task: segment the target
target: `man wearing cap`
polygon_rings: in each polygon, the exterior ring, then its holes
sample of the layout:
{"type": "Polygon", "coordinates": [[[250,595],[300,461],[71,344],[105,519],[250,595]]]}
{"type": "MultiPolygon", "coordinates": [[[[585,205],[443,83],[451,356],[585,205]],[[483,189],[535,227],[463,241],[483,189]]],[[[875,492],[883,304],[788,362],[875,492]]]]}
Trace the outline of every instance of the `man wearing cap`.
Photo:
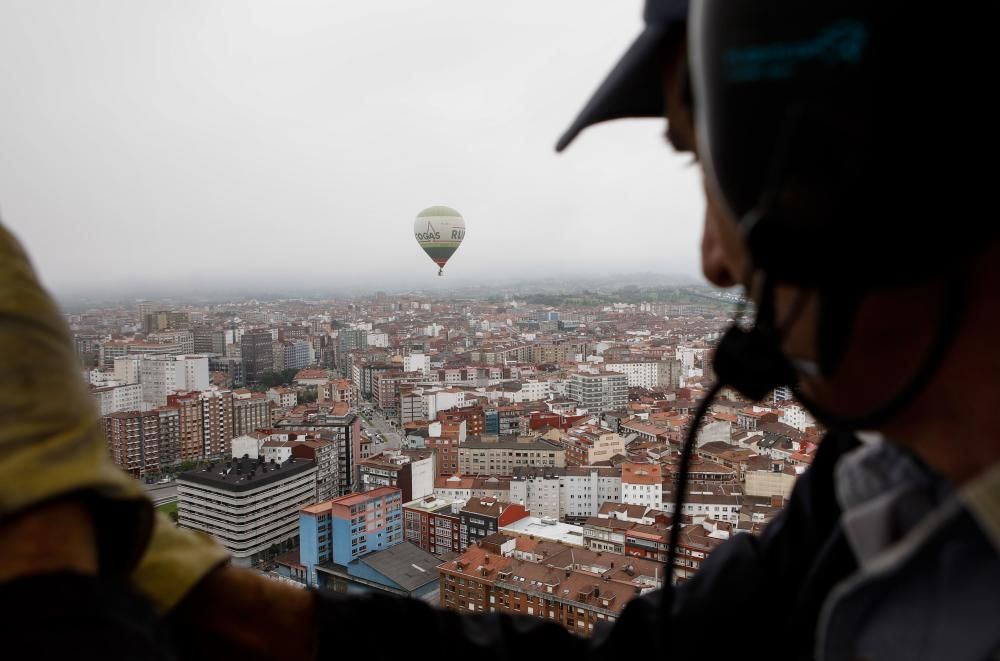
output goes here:
{"type": "MultiPolygon", "coordinates": [[[[993,233],[939,268],[925,268],[911,278],[900,261],[884,288],[864,288],[864,278],[855,278],[850,296],[830,292],[808,260],[766,251],[785,235],[770,228],[775,222],[808,218],[816,197],[832,209],[863,187],[867,160],[854,158],[874,143],[855,129],[882,100],[876,87],[853,88],[843,98],[864,100],[841,109],[838,97],[821,104],[824,85],[851,84],[858,64],[884,56],[884,17],[855,8],[796,9],[796,5],[730,0],[695,1],[689,27],[687,2],[648,0],[644,14],[647,26],[556,146],[561,152],[587,125],[622,117],[667,117],[669,141],[679,150],[695,152],[706,167],[707,207],[702,247],[703,270],[717,286],[745,285],[759,306],[752,331],[732,330],[720,348],[719,374],[749,394],[790,379],[800,382],[803,397],[832,427],[784,510],[760,536],[738,535],[719,547],[690,581],[633,599],[615,624],[585,640],[538,618],[448,613],[415,601],[372,595],[315,594],[287,587],[224,565],[224,554],[205,540],[152,522],[149,503],[111,467],[94,432],[95,415],[76,386],[68,334],[12,237],[0,228],[0,389],[0,471],[0,607],[9,630],[40,641],[36,656],[103,651],[102,658],[171,658],[172,654],[225,658],[340,658],[354,637],[366,638],[366,655],[395,658],[414,653],[414,641],[431,641],[434,653],[445,658],[514,659],[550,651],[569,657],[623,658],[636,653],[674,659],[756,653],[777,658],[991,658],[1000,648],[1000,493],[1000,419],[994,413],[1000,378],[1000,349],[993,329],[1000,327],[1000,249],[993,233]],[[852,120],[819,136],[806,129],[830,107],[852,120]],[[41,388],[66,393],[61,409],[41,409],[41,388]],[[822,158],[797,153],[814,138],[829,147],[822,158]],[[838,182],[837,195],[823,197],[830,180],[838,182]],[[755,112],[761,116],[753,127],[739,124],[755,112]],[[61,619],[41,619],[37,612],[56,612],[61,619]]],[[[894,163],[909,158],[902,152],[873,155],[894,163]]]]}

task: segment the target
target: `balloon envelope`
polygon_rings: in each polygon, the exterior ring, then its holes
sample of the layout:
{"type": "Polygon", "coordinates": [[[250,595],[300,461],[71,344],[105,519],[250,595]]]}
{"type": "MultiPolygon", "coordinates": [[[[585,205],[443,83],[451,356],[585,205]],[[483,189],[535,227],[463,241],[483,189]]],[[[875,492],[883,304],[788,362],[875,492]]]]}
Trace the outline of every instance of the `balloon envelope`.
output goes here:
{"type": "Polygon", "coordinates": [[[414,232],[416,240],[426,253],[442,269],[461,243],[465,234],[465,226],[464,219],[456,210],[443,206],[432,206],[420,212],[414,222],[414,232]]]}

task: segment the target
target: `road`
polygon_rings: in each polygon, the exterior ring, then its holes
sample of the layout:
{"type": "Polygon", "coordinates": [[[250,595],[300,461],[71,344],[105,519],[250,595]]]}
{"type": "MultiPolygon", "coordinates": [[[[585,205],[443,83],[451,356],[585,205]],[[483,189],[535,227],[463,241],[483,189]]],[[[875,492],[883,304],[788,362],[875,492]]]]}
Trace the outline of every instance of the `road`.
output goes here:
{"type": "Polygon", "coordinates": [[[171,502],[177,500],[177,486],[175,482],[164,484],[144,484],[149,498],[153,501],[154,505],[158,505],[171,502]]]}
{"type": "Polygon", "coordinates": [[[373,408],[371,414],[367,419],[361,414],[362,426],[374,440],[375,433],[380,433],[386,441],[381,444],[376,443],[373,449],[373,455],[387,449],[399,449],[401,442],[401,438],[399,433],[380,415],[373,408]]]}

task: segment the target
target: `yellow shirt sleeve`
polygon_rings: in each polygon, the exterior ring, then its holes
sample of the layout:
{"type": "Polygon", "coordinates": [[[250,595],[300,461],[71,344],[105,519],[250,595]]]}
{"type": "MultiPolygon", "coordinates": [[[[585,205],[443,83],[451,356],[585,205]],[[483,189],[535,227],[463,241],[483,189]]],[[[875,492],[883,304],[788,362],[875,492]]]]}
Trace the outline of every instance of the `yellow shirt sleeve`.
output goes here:
{"type": "Polygon", "coordinates": [[[132,575],[137,589],[147,595],[160,610],[170,609],[197,581],[227,558],[226,552],[211,539],[193,532],[176,529],[166,518],[154,519],[152,506],[140,484],[113,464],[108,455],[99,417],[83,381],[68,328],[57,307],[38,282],[25,254],[14,237],[0,224],[0,521],[48,500],[76,492],[96,494],[102,571],[132,575]],[[101,503],[107,503],[106,512],[101,510],[101,503]]]}
{"type": "Polygon", "coordinates": [[[209,536],[195,531],[177,528],[164,514],[158,513],[150,543],[132,577],[132,584],[151,601],[158,612],[164,613],[170,610],[205,576],[212,570],[228,562],[229,553],[209,536]]]}

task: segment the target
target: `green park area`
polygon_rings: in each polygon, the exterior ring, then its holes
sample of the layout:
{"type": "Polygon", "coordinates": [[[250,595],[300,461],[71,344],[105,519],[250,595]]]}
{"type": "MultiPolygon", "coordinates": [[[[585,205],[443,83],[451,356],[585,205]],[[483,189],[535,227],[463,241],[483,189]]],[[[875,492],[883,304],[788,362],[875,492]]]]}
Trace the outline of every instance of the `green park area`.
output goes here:
{"type": "Polygon", "coordinates": [[[176,515],[178,507],[177,501],[172,502],[159,505],[156,509],[159,511],[164,513],[168,515],[176,515]]]}

